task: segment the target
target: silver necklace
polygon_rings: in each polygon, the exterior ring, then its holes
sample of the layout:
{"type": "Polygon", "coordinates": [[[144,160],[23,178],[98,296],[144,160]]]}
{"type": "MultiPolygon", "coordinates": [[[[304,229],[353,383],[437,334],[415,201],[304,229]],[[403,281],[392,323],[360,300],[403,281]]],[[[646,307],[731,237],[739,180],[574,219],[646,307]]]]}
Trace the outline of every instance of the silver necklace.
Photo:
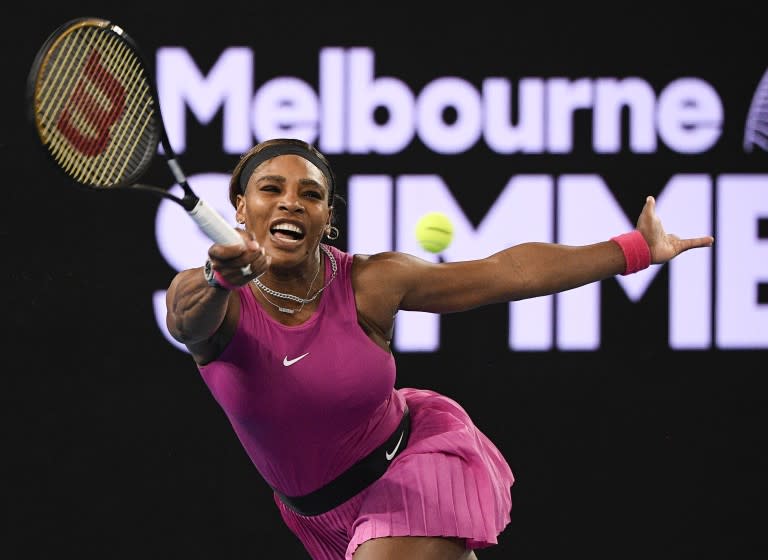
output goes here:
{"type": "Polygon", "coordinates": [[[331,264],[332,272],[331,276],[324,286],[323,286],[309,299],[309,294],[322,266],[322,260],[320,262],[313,279],[304,298],[290,294],[276,291],[263,284],[259,279],[260,275],[252,280],[262,293],[266,301],[275,307],[281,312],[288,314],[295,314],[302,310],[305,304],[310,303],[315,300],[324,289],[335,279],[337,272],[337,264],[333,254],[321,243],[320,247],[328,258],[331,264]],[[268,298],[265,294],[269,294],[276,297],[297,302],[301,304],[299,308],[293,309],[279,305],[268,298]]]}
{"type": "MultiPolygon", "coordinates": [[[[288,314],[294,314],[300,312],[303,308],[305,304],[303,301],[297,309],[290,308],[279,305],[267,297],[265,293],[262,292],[264,299],[269,303],[275,307],[281,312],[288,314]]],[[[303,299],[306,300],[319,273],[319,271],[322,265],[322,260],[321,260],[316,270],[316,272],[309,286],[307,293],[303,299]]]]}
{"type": "Polygon", "coordinates": [[[294,309],[282,306],[274,302],[266,296],[266,294],[262,292],[262,295],[266,301],[275,307],[281,312],[286,314],[290,314],[290,315],[298,313],[302,310],[305,304],[303,303],[297,308],[294,309]]]}

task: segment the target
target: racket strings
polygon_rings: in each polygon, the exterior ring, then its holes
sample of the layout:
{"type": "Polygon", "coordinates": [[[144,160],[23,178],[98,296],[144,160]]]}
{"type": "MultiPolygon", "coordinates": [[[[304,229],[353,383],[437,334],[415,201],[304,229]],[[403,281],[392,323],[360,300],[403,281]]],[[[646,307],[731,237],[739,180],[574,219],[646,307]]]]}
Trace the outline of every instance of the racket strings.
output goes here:
{"type": "Polygon", "coordinates": [[[136,53],[115,33],[100,26],[82,25],[65,32],[52,46],[42,66],[36,89],[35,101],[38,127],[42,140],[62,168],[77,181],[92,186],[106,187],[124,185],[143,172],[151,160],[157,148],[159,132],[156,122],[155,103],[144,68],[136,53]]]}

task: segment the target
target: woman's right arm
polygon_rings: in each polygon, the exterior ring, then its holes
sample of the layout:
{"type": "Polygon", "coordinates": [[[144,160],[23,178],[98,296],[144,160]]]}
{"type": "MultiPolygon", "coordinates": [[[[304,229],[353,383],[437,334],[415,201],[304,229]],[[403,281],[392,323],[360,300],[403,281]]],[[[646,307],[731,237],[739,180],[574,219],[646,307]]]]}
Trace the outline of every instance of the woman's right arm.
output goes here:
{"type": "Polygon", "coordinates": [[[205,363],[215,358],[229,341],[237,325],[240,303],[236,290],[247,285],[250,280],[267,269],[271,260],[255,240],[247,238],[245,233],[243,246],[214,244],[209,248],[208,256],[223,288],[210,285],[204,274],[204,266],[180,271],[172,280],[166,294],[166,325],[171,336],[188,348],[198,363],[205,363]],[[245,276],[241,269],[249,265],[252,273],[245,276]]]}
{"type": "Polygon", "coordinates": [[[169,332],[174,339],[188,346],[207,341],[215,334],[224,321],[233,292],[225,289],[210,286],[204,277],[203,268],[199,267],[179,272],[172,281],[167,291],[166,298],[167,315],[166,322],[169,332]]]}

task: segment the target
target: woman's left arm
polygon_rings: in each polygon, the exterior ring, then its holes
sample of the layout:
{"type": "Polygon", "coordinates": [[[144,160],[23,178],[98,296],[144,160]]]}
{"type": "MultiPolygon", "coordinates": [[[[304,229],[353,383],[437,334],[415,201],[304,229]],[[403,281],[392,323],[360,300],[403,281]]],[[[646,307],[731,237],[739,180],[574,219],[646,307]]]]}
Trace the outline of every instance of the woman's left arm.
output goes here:
{"type": "Polygon", "coordinates": [[[555,243],[529,242],[519,244],[479,260],[443,263],[434,263],[406,254],[390,254],[383,262],[382,270],[387,284],[380,289],[396,294],[399,309],[444,313],[460,311],[492,303],[513,301],[561,292],[621,274],[634,272],[651,264],[662,264],[690,249],[711,246],[714,240],[712,236],[681,239],[673,234],[667,234],[655,212],[655,199],[649,196],[637,221],[637,228],[632,235],[581,246],[572,246],[555,243]]]}

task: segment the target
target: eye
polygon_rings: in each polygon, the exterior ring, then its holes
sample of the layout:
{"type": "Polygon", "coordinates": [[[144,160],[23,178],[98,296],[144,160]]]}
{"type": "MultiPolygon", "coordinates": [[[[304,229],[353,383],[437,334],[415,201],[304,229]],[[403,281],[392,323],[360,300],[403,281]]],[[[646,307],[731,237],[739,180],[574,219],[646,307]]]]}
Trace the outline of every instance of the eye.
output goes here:
{"type": "Polygon", "coordinates": [[[322,193],[315,191],[305,191],[305,196],[319,200],[323,200],[323,196],[322,193]]]}

